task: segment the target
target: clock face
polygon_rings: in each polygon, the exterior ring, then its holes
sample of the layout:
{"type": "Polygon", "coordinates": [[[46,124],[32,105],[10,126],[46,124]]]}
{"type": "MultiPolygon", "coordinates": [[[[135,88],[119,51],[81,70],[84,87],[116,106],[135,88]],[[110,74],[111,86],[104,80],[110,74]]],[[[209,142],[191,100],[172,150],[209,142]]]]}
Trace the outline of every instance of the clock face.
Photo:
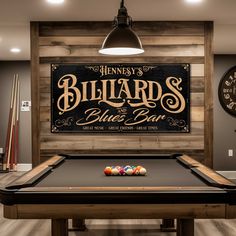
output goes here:
{"type": "Polygon", "coordinates": [[[236,66],[234,66],[234,67],[228,70],[222,78],[219,85],[218,92],[219,99],[222,106],[225,111],[231,115],[232,115],[236,117],[236,66]]]}

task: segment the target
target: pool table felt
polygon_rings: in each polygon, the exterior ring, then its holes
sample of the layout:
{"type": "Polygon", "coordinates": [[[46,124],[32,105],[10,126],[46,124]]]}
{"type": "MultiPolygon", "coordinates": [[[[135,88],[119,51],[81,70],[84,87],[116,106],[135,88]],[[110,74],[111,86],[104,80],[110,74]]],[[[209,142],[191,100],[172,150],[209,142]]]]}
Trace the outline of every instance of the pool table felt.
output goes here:
{"type": "Polygon", "coordinates": [[[190,169],[182,165],[175,159],[135,159],[119,160],[115,159],[104,159],[68,159],[60,165],[53,169],[53,172],[36,184],[37,187],[100,187],[132,187],[173,186],[207,186],[207,184],[198,177],[195,176],[190,169]],[[135,165],[133,166],[141,165],[147,169],[147,176],[105,176],[103,171],[106,166],[116,166],[118,165],[122,166],[129,165],[135,165]]]}

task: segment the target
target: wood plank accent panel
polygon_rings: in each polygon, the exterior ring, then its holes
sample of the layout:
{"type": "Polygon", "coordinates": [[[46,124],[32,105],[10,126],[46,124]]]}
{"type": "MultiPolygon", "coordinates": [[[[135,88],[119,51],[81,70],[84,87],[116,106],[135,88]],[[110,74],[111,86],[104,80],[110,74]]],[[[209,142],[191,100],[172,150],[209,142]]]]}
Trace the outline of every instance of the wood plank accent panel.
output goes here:
{"type": "MultiPolygon", "coordinates": [[[[92,21],[88,22],[40,22],[40,27],[39,32],[40,36],[98,36],[98,35],[102,36],[106,36],[111,30],[112,22],[95,22],[92,21]]],[[[161,21],[158,22],[154,21],[141,21],[133,23],[133,29],[141,36],[147,35],[150,36],[156,35],[157,36],[162,36],[166,35],[177,36],[181,35],[190,36],[204,36],[205,32],[204,31],[204,22],[196,22],[198,21],[189,22],[185,21],[181,22],[175,22],[171,21],[171,22],[165,21],[167,22],[161,21]]]]}
{"type": "Polygon", "coordinates": [[[213,22],[206,22],[205,25],[205,96],[205,147],[204,151],[205,155],[205,164],[210,167],[213,167],[213,60],[214,62],[213,53],[213,22]]]}
{"type": "MultiPolygon", "coordinates": [[[[95,36],[91,37],[87,36],[73,36],[69,37],[61,36],[54,36],[52,37],[41,37],[39,43],[40,46],[59,46],[70,45],[70,46],[74,45],[78,46],[79,45],[84,45],[89,46],[87,45],[101,46],[102,43],[104,39],[104,36],[95,36]]],[[[204,45],[204,37],[202,36],[178,36],[174,37],[170,36],[151,36],[153,37],[145,36],[141,36],[140,38],[142,42],[143,46],[150,45],[204,45]]]]}
{"type": "Polygon", "coordinates": [[[30,34],[31,40],[31,88],[32,110],[32,161],[32,165],[35,166],[39,164],[41,162],[40,157],[40,127],[39,123],[40,119],[40,92],[38,88],[39,88],[39,26],[37,22],[31,22],[30,29],[31,27],[31,36],[30,34]]]}
{"type": "Polygon", "coordinates": [[[140,37],[143,43],[145,50],[144,54],[137,56],[122,57],[102,56],[97,52],[105,36],[111,29],[111,22],[35,22],[31,23],[31,32],[37,31],[36,37],[32,37],[32,68],[34,68],[32,76],[33,86],[32,84],[33,103],[35,106],[33,116],[33,160],[34,166],[52,155],[59,153],[119,153],[172,153],[176,152],[190,155],[210,166],[212,162],[212,124],[212,95],[211,91],[212,83],[212,48],[212,22],[154,22],[134,22],[134,29],[140,37]],[[55,63],[132,63],[190,63],[191,67],[191,79],[190,83],[191,89],[191,132],[188,134],[153,134],[105,135],[57,134],[51,134],[50,129],[50,64],[55,63]]]}

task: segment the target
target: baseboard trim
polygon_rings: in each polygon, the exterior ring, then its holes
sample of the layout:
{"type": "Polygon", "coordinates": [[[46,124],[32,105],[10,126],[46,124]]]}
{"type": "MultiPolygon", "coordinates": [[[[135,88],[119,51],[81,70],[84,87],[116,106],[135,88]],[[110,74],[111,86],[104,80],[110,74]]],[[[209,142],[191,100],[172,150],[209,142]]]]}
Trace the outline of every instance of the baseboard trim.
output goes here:
{"type": "Polygon", "coordinates": [[[28,171],[32,169],[32,164],[26,163],[19,163],[21,164],[17,164],[17,171],[28,171]]]}
{"type": "Polygon", "coordinates": [[[216,172],[222,175],[227,178],[232,179],[236,179],[236,171],[218,171],[216,172]]]}

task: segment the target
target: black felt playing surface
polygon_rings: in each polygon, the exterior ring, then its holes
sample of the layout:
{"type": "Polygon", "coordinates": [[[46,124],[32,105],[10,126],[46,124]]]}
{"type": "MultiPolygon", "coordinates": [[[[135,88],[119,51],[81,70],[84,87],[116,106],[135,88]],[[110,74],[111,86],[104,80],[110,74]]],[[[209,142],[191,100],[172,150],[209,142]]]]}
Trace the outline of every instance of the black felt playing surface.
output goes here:
{"type": "Polygon", "coordinates": [[[37,186],[46,187],[122,187],[136,187],[143,186],[147,187],[164,186],[205,186],[206,184],[192,173],[190,169],[183,166],[174,159],[127,159],[129,160],[121,159],[68,159],[61,165],[54,169],[52,173],[38,183],[37,186]],[[147,170],[147,176],[105,176],[103,171],[106,166],[116,166],[118,165],[123,166],[128,165],[132,165],[136,166],[141,165],[147,170]]]}

